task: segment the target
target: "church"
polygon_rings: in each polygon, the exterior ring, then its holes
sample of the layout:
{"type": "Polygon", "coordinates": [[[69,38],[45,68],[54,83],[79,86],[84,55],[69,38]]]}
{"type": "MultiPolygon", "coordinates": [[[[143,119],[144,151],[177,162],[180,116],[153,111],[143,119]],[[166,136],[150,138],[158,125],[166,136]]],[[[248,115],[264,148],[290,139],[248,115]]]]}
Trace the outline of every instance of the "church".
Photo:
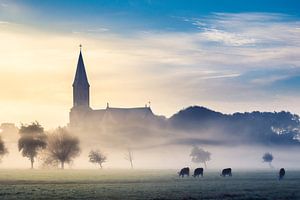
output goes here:
{"type": "Polygon", "coordinates": [[[136,123],[141,124],[155,118],[150,106],[129,108],[120,108],[110,107],[108,103],[105,109],[99,109],[95,110],[90,107],[90,85],[87,76],[87,74],[83,59],[82,52],[81,47],[80,50],[77,66],[76,72],[73,84],[73,106],[71,109],[69,116],[69,126],[74,129],[88,128],[91,129],[97,129],[108,124],[114,125],[115,124],[129,124],[136,123]]]}

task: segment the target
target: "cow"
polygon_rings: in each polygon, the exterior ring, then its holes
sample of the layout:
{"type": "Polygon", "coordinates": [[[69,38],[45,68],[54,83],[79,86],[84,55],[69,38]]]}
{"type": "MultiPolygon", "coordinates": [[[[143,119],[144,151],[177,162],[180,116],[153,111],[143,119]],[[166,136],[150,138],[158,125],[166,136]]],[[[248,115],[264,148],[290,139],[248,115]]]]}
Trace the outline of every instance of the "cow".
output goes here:
{"type": "Polygon", "coordinates": [[[190,171],[189,167],[184,167],[186,168],[182,168],[180,171],[179,173],[178,171],[179,178],[181,175],[182,179],[185,175],[189,176],[190,171]]]}
{"type": "Polygon", "coordinates": [[[204,172],[203,168],[196,168],[194,171],[193,177],[199,177],[200,174],[202,178],[203,176],[203,170],[204,172]]]}
{"type": "Polygon", "coordinates": [[[285,175],[285,169],[283,168],[282,167],[279,171],[279,180],[283,179],[283,178],[285,175]]]}
{"type": "Polygon", "coordinates": [[[227,168],[223,169],[221,174],[219,175],[225,177],[225,176],[229,175],[227,176],[232,176],[232,169],[230,168],[227,168]]]}

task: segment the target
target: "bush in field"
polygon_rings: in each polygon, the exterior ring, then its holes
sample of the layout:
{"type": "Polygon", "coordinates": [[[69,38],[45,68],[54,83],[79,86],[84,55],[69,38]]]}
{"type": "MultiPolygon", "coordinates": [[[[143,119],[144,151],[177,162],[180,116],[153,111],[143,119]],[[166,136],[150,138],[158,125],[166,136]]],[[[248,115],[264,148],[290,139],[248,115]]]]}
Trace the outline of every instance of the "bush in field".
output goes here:
{"type": "Polygon", "coordinates": [[[102,169],[102,164],[107,161],[107,157],[102,153],[101,152],[100,150],[91,150],[89,154],[89,160],[91,163],[98,164],[102,169]]]}
{"type": "Polygon", "coordinates": [[[5,146],[4,142],[0,136],[0,162],[2,158],[6,153],[7,155],[8,151],[6,147],[5,146]]]}
{"type": "Polygon", "coordinates": [[[197,163],[202,163],[206,166],[204,167],[207,168],[206,162],[210,161],[211,160],[210,155],[211,157],[211,153],[207,151],[206,151],[203,149],[196,146],[195,145],[191,151],[190,155],[192,158],[192,162],[197,163]]]}
{"type": "Polygon", "coordinates": [[[44,165],[55,165],[58,161],[60,164],[62,169],[64,169],[64,164],[66,163],[70,164],[75,157],[79,156],[80,152],[79,141],[79,139],[71,134],[66,128],[62,128],[58,127],[53,133],[48,135],[48,141],[47,148],[45,152],[44,163],[44,165]]]}
{"type": "Polygon", "coordinates": [[[19,151],[22,151],[22,155],[25,157],[29,158],[31,162],[31,167],[33,170],[33,165],[35,157],[38,155],[38,151],[42,149],[46,148],[47,143],[46,142],[46,135],[44,132],[44,128],[37,122],[33,122],[32,124],[26,125],[22,124],[20,130],[19,129],[20,137],[18,141],[18,147],[19,151]]]}
{"type": "Polygon", "coordinates": [[[271,163],[272,162],[274,158],[272,154],[268,152],[267,152],[263,155],[262,159],[263,157],[263,162],[265,162],[269,163],[270,168],[274,168],[271,163]]]}

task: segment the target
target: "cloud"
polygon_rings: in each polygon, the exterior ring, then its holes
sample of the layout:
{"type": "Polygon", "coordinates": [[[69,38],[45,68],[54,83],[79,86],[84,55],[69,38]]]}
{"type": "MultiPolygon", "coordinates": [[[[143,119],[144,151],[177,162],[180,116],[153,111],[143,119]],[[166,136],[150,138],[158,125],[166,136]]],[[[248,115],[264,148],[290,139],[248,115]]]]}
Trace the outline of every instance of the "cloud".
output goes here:
{"type": "Polygon", "coordinates": [[[217,42],[221,42],[226,45],[231,46],[235,46],[254,45],[256,42],[256,40],[252,38],[248,38],[240,34],[232,33],[219,30],[215,29],[206,29],[205,31],[201,33],[203,36],[204,37],[211,41],[217,42]]]}
{"type": "Polygon", "coordinates": [[[192,19],[192,24],[198,27],[209,40],[222,42],[226,45],[240,46],[245,45],[252,45],[259,46],[260,48],[300,44],[299,43],[298,38],[298,28],[300,24],[298,19],[288,15],[273,13],[234,13],[236,14],[228,13],[214,13],[214,14],[203,19],[192,19]]]}
{"type": "Polygon", "coordinates": [[[5,21],[0,21],[0,25],[5,25],[10,23],[11,22],[5,21]]]}
{"type": "Polygon", "coordinates": [[[99,33],[103,32],[106,32],[110,30],[107,28],[97,28],[95,29],[90,29],[86,31],[91,32],[101,32],[99,33]]]}
{"type": "Polygon", "coordinates": [[[212,76],[202,77],[202,79],[211,79],[226,78],[232,78],[240,76],[240,74],[236,73],[232,73],[234,74],[228,74],[218,75],[212,76]]]}
{"type": "Polygon", "coordinates": [[[110,29],[102,27],[103,28],[98,28],[83,30],[72,30],[71,32],[74,34],[102,34],[106,32],[110,31],[110,29]]]}

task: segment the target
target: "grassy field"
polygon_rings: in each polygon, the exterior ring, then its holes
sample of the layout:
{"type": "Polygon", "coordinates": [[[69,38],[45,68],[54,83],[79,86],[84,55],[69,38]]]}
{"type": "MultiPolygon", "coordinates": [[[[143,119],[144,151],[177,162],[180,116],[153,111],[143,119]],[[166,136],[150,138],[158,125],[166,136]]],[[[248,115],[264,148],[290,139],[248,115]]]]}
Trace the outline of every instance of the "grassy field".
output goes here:
{"type": "Polygon", "coordinates": [[[284,180],[278,181],[276,172],[268,171],[253,171],[249,172],[243,171],[233,171],[233,177],[229,177],[223,178],[219,176],[219,172],[215,171],[207,172],[203,178],[196,179],[192,177],[182,179],[178,177],[175,170],[63,170],[0,170],[0,199],[86,199],[154,199],[158,200],[169,199],[300,199],[300,171],[288,171],[284,180]]]}

